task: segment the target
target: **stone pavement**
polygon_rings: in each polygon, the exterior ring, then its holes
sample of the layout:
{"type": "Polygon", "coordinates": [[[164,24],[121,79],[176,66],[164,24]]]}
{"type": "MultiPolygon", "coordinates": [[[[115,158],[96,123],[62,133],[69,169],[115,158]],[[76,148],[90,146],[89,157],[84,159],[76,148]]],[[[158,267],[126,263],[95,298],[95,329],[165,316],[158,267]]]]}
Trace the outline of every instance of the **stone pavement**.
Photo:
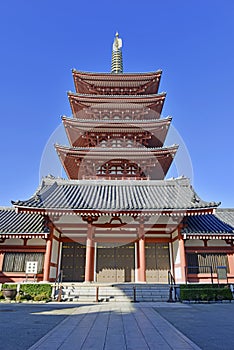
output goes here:
{"type": "MultiPolygon", "coordinates": [[[[132,303],[113,303],[82,305],[77,305],[69,316],[56,326],[32,346],[28,350],[54,350],[59,349],[63,350],[74,349],[113,350],[132,349],[137,350],[152,349],[167,350],[172,349],[176,350],[189,349],[194,349],[199,350],[200,348],[173,326],[155,310],[155,305],[160,306],[159,303],[132,303]]],[[[170,308],[177,308],[179,304],[160,303],[170,308]]],[[[51,311],[46,311],[42,314],[49,313],[51,311]]],[[[183,305],[185,308],[190,306],[183,305]]]]}

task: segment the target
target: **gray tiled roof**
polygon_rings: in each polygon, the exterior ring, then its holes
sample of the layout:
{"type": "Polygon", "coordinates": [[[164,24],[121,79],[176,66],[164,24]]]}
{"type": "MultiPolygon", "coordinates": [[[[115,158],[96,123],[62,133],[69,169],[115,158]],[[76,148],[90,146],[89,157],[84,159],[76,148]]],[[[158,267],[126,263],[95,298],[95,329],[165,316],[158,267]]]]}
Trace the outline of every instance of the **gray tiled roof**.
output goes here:
{"type": "Polygon", "coordinates": [[[0,234],[34,233],[36,234],[43,233],[44,233],[44,217],[38,214],[32,215],[25,213],[16,213],[15,209],[13,208],[0,208],[0,234]]]}
{"type": "Polygon", "coordinates": [[[27,200],[23,201],[11,202],[18,207],[23,207],[44,209],[81,210],[112,211],[157,211],[184,210],[182,211],[216,207],[219,203],[211,202],[206,202],[199,198],[191,186],[189,179],[183,177],[175,179],[163,180],[68,180],[45,177],[41,185],[34,196],[27,200]]]}
{"type": "Polygon", "coordinates": [[[206,215],[191,216],[184,218],[183,222],[186,226],[182,229],[182,233],[198,235],[199,234],[234,234],[234,227],[231,226],[220,220],[216,215],[212,214],[211,214],[206,215]]]}
{"type": "Polygon", "coordinates": [[[216,211],[215,215],[221,220],[230,225],[234,227],[234,208],[217,208],[216,211]]]}

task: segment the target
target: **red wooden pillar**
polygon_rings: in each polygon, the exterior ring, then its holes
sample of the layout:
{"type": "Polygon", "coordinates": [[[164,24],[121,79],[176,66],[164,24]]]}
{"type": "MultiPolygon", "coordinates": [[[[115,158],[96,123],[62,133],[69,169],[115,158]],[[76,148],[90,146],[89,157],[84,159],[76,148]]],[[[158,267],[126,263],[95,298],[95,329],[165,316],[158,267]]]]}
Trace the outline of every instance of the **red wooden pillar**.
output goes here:
{"type": "Polygon", "coordinates": [[[138,282],[146,282],[146,272],[145,253],[145,241],[144,228],[144,224],[141,223],[139,229],[139,240],[137,245],[138,261],[137,267],[138,277],[138,282]]]}
{"type": "Polygon", "coordinates": [[[227,254],[228,258],[229,272],[229,274],[227,275],[231,276],[231,277],[228,282],[233,283],[234,281],[233,277],[234,275],[234,252],[230,253],[227,254]]]}
{"type": "Polygon", "coordinates": [[[52,249],[52,235],[51,235],[47,238],[46,243],[46,250],[44,262],[44,268],[43,281],[49,281],[50,271],[50,265],[52,249]]]}
{"type": "Polygon", "coordinates": [[[4,253],[0,253],[0,270],[1,272],[3,267],[4,253]]]}
{"type": "Polygon", "coordinates": [[[180,232],[181,228],[179,226],[178,230],[179,235],[178,233],[179,245],[180,258],[181,276],[181,280],[178,282],[186,283],[186,272],[185,274],[186,261],[185,246],[183,237],[181,233],[180,232]]]}
{"type": "Polygon", "coordinates": [[[94,260],[95,252],[93,236],[93,228],[91,223],[89,221],[88,226],[88,228],[86,244],[86,253],[85,272],[85,282],[90,282],[94,281],[94,260]]]}

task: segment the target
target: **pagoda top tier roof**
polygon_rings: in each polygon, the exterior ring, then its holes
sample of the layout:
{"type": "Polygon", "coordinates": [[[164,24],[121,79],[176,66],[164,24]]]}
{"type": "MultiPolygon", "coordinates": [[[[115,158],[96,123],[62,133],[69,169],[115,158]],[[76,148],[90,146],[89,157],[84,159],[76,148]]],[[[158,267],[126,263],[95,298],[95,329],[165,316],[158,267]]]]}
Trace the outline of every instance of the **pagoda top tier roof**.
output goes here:
{"type": "Polygon", "coordinates": [[[202,201],[196,193],[190,183],[189,179],[182,177],[176,179],[158,180],[69,180],[51,177],[46,177],[42,181],[40,186],[34,195],[29,199],[22,201],[12,201],[13,205],[20,211],[31,213],[36,212],[51,215],[62,212],[63,214],[100,215],[105,215],[109,213],[115,213],[117,216],[122,214],[151,215],[193,215],[211,213],[220,203],[202,201]]]}
{"type": "Polygon", "coordinates": [[[154,78],[159,76],[162,74],[162,70],[158,70],[150,72],[128,72],[117,74],[112,73],[108,72],[95,72],[81,71],[74,68],[73,67],[72,72],[72,73],[77,75],[85,79],[86,78],[94,80],[104,79],[107,80],[121,80],[126,79],[133,80],[137,80],[139,81],[143,79],[154,79],[154,78]]]}
{"type": "Polygon", "coordinates": [[[130,94],[154,94],[158,92],[158,90],[162,72],[161,69],[155,72],[141,73],[122,73],[118,74],[108,73],[99,73],[83,72],[73,69],[73,75],[75,87],[77,92],[82,93],[105,94],[105,93],[122,94],[126,94],[127,91],[130,94]]]}

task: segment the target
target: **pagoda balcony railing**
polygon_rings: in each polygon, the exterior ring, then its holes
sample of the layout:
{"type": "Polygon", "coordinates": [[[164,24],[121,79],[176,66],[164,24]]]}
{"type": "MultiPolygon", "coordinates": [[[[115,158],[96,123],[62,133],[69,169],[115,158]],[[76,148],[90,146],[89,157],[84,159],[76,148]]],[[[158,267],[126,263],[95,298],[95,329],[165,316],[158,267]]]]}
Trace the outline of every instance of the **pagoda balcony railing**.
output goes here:
{"type": "Polygon", "coordinates": [[[104,175],[87,176],[83,176],[83,179],[86,180],[120,180],[147,180],[151,179],[149,177],[131,176],[132,175],[126,176],[116,174],[112,175],[106,175],[102,174],[104,175]]]}

